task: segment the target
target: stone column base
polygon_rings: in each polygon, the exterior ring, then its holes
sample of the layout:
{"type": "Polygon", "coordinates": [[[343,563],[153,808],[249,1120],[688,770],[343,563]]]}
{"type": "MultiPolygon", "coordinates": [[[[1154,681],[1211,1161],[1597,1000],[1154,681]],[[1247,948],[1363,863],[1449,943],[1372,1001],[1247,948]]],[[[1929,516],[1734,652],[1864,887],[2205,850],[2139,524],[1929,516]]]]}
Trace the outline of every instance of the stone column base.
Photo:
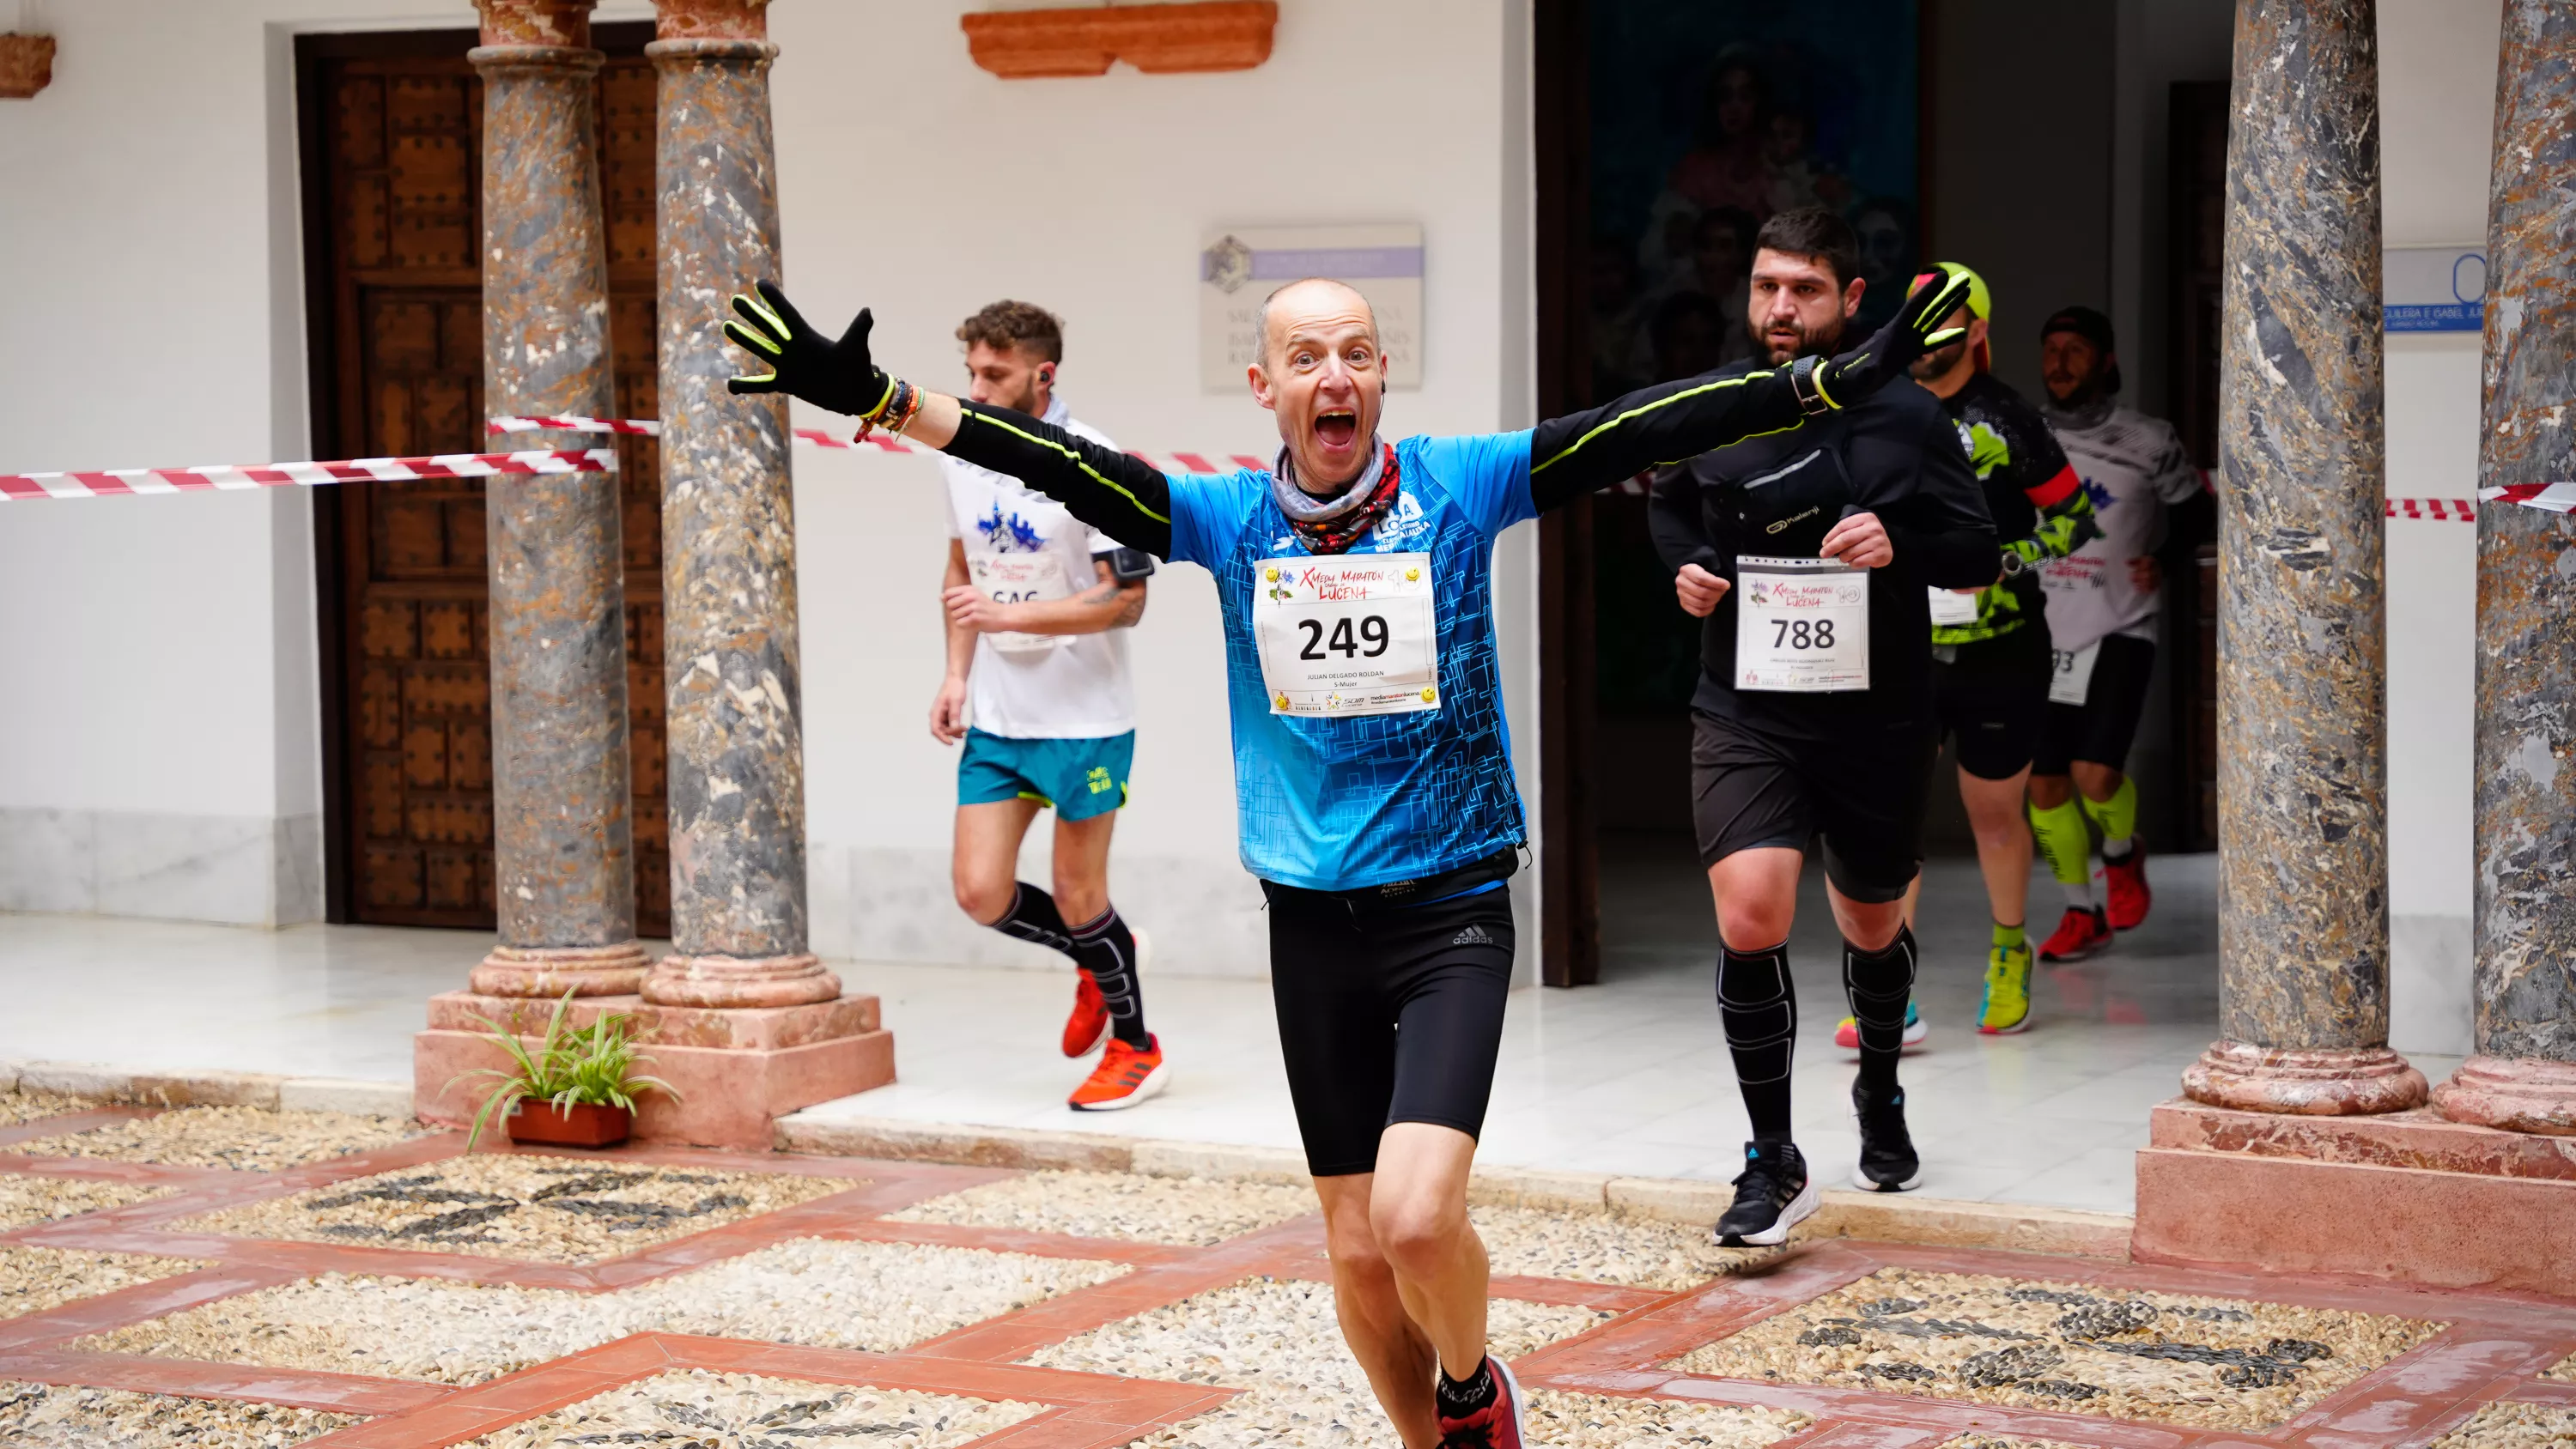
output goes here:
{"type": "Polygon", "coordinates": [[[2426,1078],[2399,1055],[2385,1048],[2265,1048],[2222,1039],[2183,1073],[2182,1086],[2188,1098],[2207,1105],[2244,1111],[2317,1116],[2348,1116],[2393,1112],[2422,1106],[2429,1096],[2426,1078]]]}
{"type": "MultiPolygon", "coordinates": [[[[773,1119],[808,1106],[891,1083],[895,1077],[892,1034],[884,1029],[875,997],[837,995],[830,1001],[775,1008],[723,1009],[660,1006],[624,994],[576,998],[566,1015],[568,1026],[585,1027],[605,1013],[625,1013],[633,1019],[633,1038],[650,1059],[638,1071],[667,1080],[680,1094],[650,1093],[640,1099],[635,1132],[639,1140],[750,1150],[770,1150],[773,1119]]],[[[415,1112],[424,1121],[457,1127],[468,1123],[491,1089],[491,1077],[455,1081],[461,1073],[510,1064],[477,1017],[484,1017],[530,1040],[542,1034],[554,1005],[541,999],[455,992],[431,998],[428,1030],[415,1035],[415,1112]]]]}
{"type": "Polygon", "coordinates": [[[654,1005],[730,1009],[786,1007],[828,1002],[840,997],[842,991],[836,976],[824,970],[817,955],[805,953],[770,958],[741,958],[717,955],[664,957],[640,987],[643,1000],[654,1005]]]}
{"type": "Polygon", "coordinates": [[[2450,1121],[2518,1132],[2576,1137],[2576,1064],[2539,1059],[2473,1056],[2446,1082],[2433,1091],[2433,1106],[2450,1121]]]}
{"type": "Polygon", "coordinates": [[[578,997],[632,995],[637,993],[651,965],[639,943],[631,941],[605,947],[496,947],[469,975],[469,992],[486,996],[559,998],[569,989],[578,997]]]}
{"type": "Polygon", "coordinates": [[[2321,1117],[2233,1111],[2178,1099],[2154,1109],[2149,1147],[2139,1152],[2133,1256],[2137,1261],[2322,1273],[2353,1273],[2441,1286],[2564,1294],[2576,1279],[2576,1141],[2462,1125],[2423,1108],[2376,1116],[2321,1117]]]}

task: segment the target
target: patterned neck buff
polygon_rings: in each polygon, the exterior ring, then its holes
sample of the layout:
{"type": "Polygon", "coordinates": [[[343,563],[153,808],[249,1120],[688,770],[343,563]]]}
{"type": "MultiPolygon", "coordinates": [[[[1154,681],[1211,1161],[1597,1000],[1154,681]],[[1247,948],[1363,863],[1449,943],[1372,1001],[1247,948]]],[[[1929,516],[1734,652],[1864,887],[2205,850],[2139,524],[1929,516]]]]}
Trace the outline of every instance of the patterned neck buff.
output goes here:
{"type": "Polygon", "coordinates": [[[1313,555],[1331,555],[1347,551],[1392,505],[1400,492],[1400,472],[1393,446],[1380,443],[1376,458],[1337,498],[1320,502],[1296,487],[1293,461],[1287,448],[1281,448],[1273,473],[1273,497],[1297,537],[1313,555]]]}

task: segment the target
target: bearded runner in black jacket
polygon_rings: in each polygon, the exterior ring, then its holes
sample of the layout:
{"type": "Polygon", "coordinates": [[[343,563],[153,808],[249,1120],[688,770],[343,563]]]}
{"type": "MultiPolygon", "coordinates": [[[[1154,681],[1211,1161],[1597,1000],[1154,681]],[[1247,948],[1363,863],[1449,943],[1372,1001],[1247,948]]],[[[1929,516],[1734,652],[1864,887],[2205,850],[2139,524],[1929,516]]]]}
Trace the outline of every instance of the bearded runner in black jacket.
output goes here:
{"type": "MultiPolygon", "coordinates": [[[[1860,1037],[1861,1067],[1852,1095],[1862,1134],[1857,1186],[1902,1191],[1921,1181],[1895,1073],[1916,957],[1902,902],[1918,870],[1927,781],[1936,751],[1927,590],[1993,583],[1998,545],[1979,485],[1940,402],[1908,380],[1798,432],[1756,437],[1703,455],[1657,477],[1650,524],[1685,609],[1707,620],[1693,711],[1692,782],[1696,836],[1715,896],[1722,945],[1716,992],[1753,1133],[1733,1202],[1715,1230],[1721,1245],[1776,1244],[1819,1204],[1817,1189],[1791,1137],[1790,1076],[1798,1014],[1785,950],[1806,843],[1822,835],[1829,899],[1843,938],[1843,978],[1860,1037]]],[[[1768,367],[1834,351],[1862,295],[1855,238],[1840,217],[1814,207],[1775,215],[1758,235],[1747,321],[1768,367]]]]}
{"type": "Polygon", "coordinates": [[[1526,830],[1511,776],[1489,599],[1492,540],[1507,526],[1652,465],[1763,432],[1797,433],[1901,379],[1957,302],[1945,287],[1928,287],[1876,336],[1834,359],[1663,385],[1528,431],[1459,438],[1378,439],[1386,372],[1367,301],[1342,283],[1308,279],[1277,291],[1263,304],[1261,354],[1246,376],[1255,399],[1275,414],[1283,446],[1277,468],[1175,476],[1019,413],[972,404],[889,377],[869,356],[867,313],[839,340],[816,334],[769,284],[727,332],[771,371],[734,380],[735,391],[780,391],[869,420],[1053,496],[1081,520],[1160,556],[1207,567],[1220,583],[1245,863],[1261,877],[1270,903],[1274,993],[1290,1090],[1322,1207],[1344,1333],[1406,1445],[1523,1449],[1520,1395],[1486,1349],[1487,1258],[1466,1217],[1468,1172],[1488,1100],[1511,971],[1512,928],[1505,880],[1526,830]]]}

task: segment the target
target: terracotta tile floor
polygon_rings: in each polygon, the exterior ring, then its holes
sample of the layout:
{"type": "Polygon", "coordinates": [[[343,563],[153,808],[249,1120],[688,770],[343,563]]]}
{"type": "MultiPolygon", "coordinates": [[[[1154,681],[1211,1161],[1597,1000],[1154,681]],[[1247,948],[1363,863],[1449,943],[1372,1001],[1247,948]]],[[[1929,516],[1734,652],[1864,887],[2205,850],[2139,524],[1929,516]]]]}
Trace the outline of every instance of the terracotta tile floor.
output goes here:
{"type": "MultiPolygon", "coordinates": [[[[1065,1182],[1045,1211],[1095,1237],[1018,1224],[1009,1191],[923,1208],[933,1200],[1020,1179],[1007,1170],[640,1148],[597,1155],[601,1172],[794,1177],[779,1205],[684,1233],[639,1226],[628,1251],[517,1256],[420,1244],[230,1236],[206,1226],[226,1214],[388,1174],[442,1176],[463,1145],[447,1133],[266,1173],[10,1153],[11,1144],[150,1114],[120,1108],[0,1128],[0,1173],[156,1188],[161,1195],[0,1230],[0,1251],[125,1255],[177,1270],[124,1274],[0,1322],[0,1442],[41,1446],[307,1445],[379,1449],[640,1442],[1076,1449],[1122,1445],[1392,1444],[1373,1416],[1319,1423],[1265,1353],[1308,1357],[1321,1388],[1354,1383],[1306,1286],[1326,1282],[1319,1224],[1215,1187],[1185,1231],[1163,1231],[1190,1185],[1065,1182]],[[262,1362],[259,1323],[190,1339],[204,1358],[104,1351],[199,1309],[318,1279],[432,1286],[505,1314],[517,1302],[674,1303],[673,1318],[475,1383],[262,1362]],[[798,1241],[906,1250],[909,1263],[1023,1282],[1005,1309],[885,1351],[754,1340],[795,1316],[792,1285],[712,1334],[676,1332],[691,1274],[726,1275],[798,1241]],[[1185,1338],[1210,1319],[1203,1356],[1185,1338]],[[1170,1378],[1081,1370],[1084,1363],[1170,1378]]],[[[1496,1322],[1524,1351],[1515,1366],[1538,1406],[1534,1438],[1584,1449],[1688,1443],[1740,1449],[2400,1449],[2536,1449],[2576,1442],[2576,1383],[2549,1374],[2576,1353],[2576,1302],[2397,1288],[2369,1282],[2152,1268],[2007,1253],[1823,1240],[1742,1276],[1690,1281],[1664,1227],[1586,1219],[1521,1264],[1590,1277],[1498,1276],[1496,1322]],[[1991,1337],[2031,1362],[2000,1377],[1991,1337]]],[[[963,1288],[886,1274],[872,1289],[911,1294],[903,1312],[964,1300],[963,1288]]]]}

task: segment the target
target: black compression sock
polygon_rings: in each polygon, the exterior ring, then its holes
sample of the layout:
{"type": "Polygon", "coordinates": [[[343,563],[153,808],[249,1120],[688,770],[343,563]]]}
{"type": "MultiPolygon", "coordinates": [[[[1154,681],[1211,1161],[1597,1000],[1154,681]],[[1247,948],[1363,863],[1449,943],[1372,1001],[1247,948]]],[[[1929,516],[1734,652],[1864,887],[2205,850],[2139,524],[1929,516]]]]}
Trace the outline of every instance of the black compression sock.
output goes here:
{"type": "Polygon", "coordinates": [[[1723,945],[1716,983],[1723,1027],[1755,1138],[1785,1140],[1790,1137],[1791,1072],[1798,1015],[1784,943],[1758,951],[1742,952],[1723,945]]]}
{"type": "Polygon", "coordinates": [[[1855,1019],[1860,1053],[1859,1079],[1877,1093],[1891,1090],[1897,1085],[1897,1071],[1908,1004],[1915,982],[1916,942],[1909,928],[1901,928],[1895,940],[1878,952],[1865,952],[1846,940],[1844,944],[1844,983],[1855,1019]]]}
{"type": "Polygon", "coordinates": [[[1451,1419],[1464,1418],[1492,1405],[1498,1396],[1499,1386],[1486,1361],[1481,1361],[1473,1375],[1466,1381],[1450,1380],[1444,1368],[1440,1371],[1435,1393],[1440,1416],[1451,1419]]]}
{"type": "Polygon", "coordinates": [[[991,928],[1011,937],[1055,950],[1080,962],[1073,933],[1063,920],[1051,895],[1042,889],[1024,882],[1018,882],[1010,909],[999,919],[989,924],[991,928]]]}
{"type": "Polygon", "coordinates": [[[1128,1045],[1141,1049],[1149,1044],[1141,1000],[1141,989],[1134,972],[1135,942],[1129,929],[1113,906],[1105,908],[1097,919],[1071,929],[1074,957],[1092,976],[1108,1007],[1113,1034],[1128,1045]]]}

